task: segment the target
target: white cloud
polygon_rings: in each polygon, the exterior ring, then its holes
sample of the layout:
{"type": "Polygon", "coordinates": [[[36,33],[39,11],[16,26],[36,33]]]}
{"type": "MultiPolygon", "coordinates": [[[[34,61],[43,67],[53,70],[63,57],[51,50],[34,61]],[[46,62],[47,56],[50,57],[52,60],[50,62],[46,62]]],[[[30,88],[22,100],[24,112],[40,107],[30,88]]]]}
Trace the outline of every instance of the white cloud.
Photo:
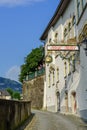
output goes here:
{"type": "Polygon", "coordinates": [[[10,68],[6,73],[5,77],[10,79],[13,80],[18,81],[18,76],[20,73],[20,67],[16,66],[14,66],[10,68]]]}
{"type": "Polygon", "coordinates": [[[3,5],[10,6],[21,5],[30,4],[36,2],[41,2],[45,0],[0,0],[0,5],[5,6],[3,5]]]}

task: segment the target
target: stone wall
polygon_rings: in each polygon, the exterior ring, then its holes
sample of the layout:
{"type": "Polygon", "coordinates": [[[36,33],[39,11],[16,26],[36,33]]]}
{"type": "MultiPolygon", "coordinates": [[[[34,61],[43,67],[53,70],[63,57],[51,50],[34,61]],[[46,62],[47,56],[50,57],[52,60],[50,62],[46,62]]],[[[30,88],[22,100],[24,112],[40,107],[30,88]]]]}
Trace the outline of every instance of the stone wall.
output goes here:
{"type": "Polygon", "coordinates": [[[31,112],[31,102],[27,101],[20,101],[6,100],[0,99],[0,130],[13,130],[23,123],[23,121],[24,121],[30,116],[31,112]]]}
{"type": "Polygon", "coordinates": [[[43,106],[43,100],[44,86],[44,76],[39,76],[41,77],[38,77],[34,79],[29,81],[25,81],[23,84],[23,96],[24,100],[29,100],[33,103],[31,103],[32,108],[41,109],[43,106]]]}

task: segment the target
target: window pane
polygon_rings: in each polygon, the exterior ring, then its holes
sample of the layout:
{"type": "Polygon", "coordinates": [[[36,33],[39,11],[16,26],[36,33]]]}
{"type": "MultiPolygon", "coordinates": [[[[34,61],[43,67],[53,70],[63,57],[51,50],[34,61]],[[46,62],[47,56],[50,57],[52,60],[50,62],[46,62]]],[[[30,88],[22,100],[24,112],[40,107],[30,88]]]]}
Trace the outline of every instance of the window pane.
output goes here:
{"type": "Polygon", "coordinates": [[[84,9],[85,4],[86,6],[87,1],[86,0],[82,0],[82,6],[84,9]]]}
{"type": "Polygon", "coordinates": [[[81,6],[80,8],[81,4],[80,1],[77,1],[77,7],[78,19],[80,17],[81,13],[81,6]]]}

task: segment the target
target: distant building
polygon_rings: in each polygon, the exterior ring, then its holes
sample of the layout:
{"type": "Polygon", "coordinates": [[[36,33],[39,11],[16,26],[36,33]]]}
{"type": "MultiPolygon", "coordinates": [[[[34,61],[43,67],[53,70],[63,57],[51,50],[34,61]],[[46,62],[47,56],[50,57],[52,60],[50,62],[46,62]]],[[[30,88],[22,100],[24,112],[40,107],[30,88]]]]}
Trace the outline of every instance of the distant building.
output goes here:
{"type": "Polygon", "coordinates": [[[85,0],[61,0],[59,5],[58,6],[54,15],[50,21],[47,27],[43,33],[41,37],[41,40],[45,42],[45,71],[44,90],[44,102],[43,107],[49,111],[57,112],[58,111],[63,112],[67,112],[75,114],[87,119],[87,68],[87,1],[85,0]]]}
{"type": "Polygon", "coordinates": [[[0,90],[0,99],[6,99],[7,100],[11,99],[11,97],[9,93],[5,90],[0,90]]]}

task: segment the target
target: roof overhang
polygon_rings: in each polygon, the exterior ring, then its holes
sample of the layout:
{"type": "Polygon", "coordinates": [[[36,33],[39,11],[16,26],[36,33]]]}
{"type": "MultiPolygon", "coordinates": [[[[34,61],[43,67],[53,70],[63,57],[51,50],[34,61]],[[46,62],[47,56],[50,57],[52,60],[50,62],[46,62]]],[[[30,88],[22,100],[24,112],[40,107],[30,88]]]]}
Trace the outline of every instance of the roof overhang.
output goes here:
{"type": "Polygon", "coordinates": [[[60,17],[64,12],[68,5],[70,1],[71,0],[61,0],[53,16],[48,24],[48,25],[40,38],[41,41],[43,41],[47,38],[48,32],[52,26],[54,26],[60,17]]]}

